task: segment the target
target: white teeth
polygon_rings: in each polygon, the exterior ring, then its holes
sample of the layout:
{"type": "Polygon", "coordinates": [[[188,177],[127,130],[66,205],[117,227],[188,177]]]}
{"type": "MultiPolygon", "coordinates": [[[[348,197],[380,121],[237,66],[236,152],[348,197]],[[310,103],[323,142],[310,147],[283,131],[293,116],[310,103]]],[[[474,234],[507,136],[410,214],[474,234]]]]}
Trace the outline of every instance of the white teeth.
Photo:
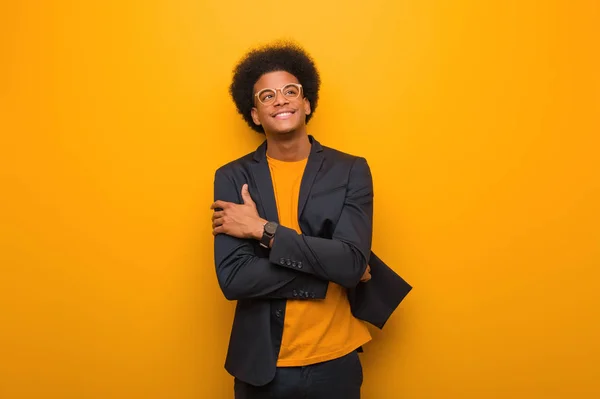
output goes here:
{"type": "Polygon", "coordinates": [[[275,116],[288,116],[292,114],[291,112],[286,112],[278,114],[275,116]]]}

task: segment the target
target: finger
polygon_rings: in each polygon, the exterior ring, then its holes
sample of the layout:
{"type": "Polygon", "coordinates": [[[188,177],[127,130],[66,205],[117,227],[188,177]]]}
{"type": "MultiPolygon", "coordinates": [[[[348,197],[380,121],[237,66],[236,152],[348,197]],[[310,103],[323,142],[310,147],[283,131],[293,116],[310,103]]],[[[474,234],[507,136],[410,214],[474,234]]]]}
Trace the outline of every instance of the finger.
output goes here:
{"type": "Polygon", "coordinates": [[[215,219],[224,217],[224,214],[226,214],[222,211],[215,211],[212,216],[212,220],[214,221],[215,219]]]}
{"type": "Polygon", "coordinates": [[[218,200],[211,204],[211,205],[210,209],[217,210],[222,210],[227,208],[230,207],[232,203],[226,201],[218,200]]]}
{"type": "Polygon", "coordinates": [[[223,227],[222,226],[218,226],[220,227],[213,228],[213,235],[215,236],[219,234],[223,234],[225,232],[223,227]]]}
{"type": "Polygon", "coordinates": [[[211,204],[211,209],[216,210],[220,210],[224,209],[228,207],[230,203],[226,201],[220,200],[218,200],[211,204]]]}
{"type": "Polygon", "coordinates": [[[224,224],[224,219],[222,218],[218,218],[212,221],[212,227],[215,228],[224,224]]]}
{"type": "Polygon", "coordinates": [[[244,184],[242,187],[241,193],[244,204],[254,204],[254,202],[251,197],[248,188],[248,184],[244,184]]]}

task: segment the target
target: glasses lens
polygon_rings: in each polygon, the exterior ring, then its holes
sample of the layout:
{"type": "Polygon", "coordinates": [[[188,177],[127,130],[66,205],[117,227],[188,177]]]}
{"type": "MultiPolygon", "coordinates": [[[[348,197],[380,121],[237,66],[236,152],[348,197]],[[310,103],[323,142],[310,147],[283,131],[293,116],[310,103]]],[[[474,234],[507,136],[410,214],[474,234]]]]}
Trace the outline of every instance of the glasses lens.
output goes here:
{"type": "Polygon", "coordinates": [[[260,90],[258,97],[261,102],[265,104],[268,103],[272,102],[275,98],[275,91],[271,89],[265,89],[261,91],[260,90]]]}
{"type": "Polygon", "coordinates": [[[291,99],[296,98],[300,95],[300,90],[298,86],[292,84],[288,84],[290,85],[287,85],[282,89],[283,95],[287,98],[291,99]]]}

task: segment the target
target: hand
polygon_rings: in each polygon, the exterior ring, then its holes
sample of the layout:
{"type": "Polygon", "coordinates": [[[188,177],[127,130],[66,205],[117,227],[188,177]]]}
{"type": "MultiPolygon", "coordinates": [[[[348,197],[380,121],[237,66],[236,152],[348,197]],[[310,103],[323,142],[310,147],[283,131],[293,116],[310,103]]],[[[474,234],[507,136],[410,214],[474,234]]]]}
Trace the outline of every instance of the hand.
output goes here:
{"type": "Polygon", "coordinates": [[[261,218],[258,214],[256,206],[249,193],[247,184],[242,185],[241,195],[243,200],[243,204],[239,204],[218,200],[211,205],[211,209],[215,210],[212,217],[213,235],[224,234],[239,238],[248,238],[261,239],[263,234],[264,224],[268,222],[261,218]]]}
{"type": "Polygon", "coordinates": [[[371,279],[371,275],[370,273],[371,269],[369,265],[367,265],[367,267],[363,275],[360,280],[360,282],[366,282],[370,280],[371,279]]]}

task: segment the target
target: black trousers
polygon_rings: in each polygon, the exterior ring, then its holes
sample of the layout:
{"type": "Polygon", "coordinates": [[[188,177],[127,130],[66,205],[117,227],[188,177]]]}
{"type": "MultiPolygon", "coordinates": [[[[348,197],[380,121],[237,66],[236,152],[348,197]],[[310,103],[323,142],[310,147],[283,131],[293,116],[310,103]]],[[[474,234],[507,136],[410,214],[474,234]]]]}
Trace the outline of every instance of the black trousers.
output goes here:
{"type": "Polygon", "coordinates": [[[274,378],[271,382],[264,386],[257,387],[241,381],[236,378],[234,381],[235,399],[359,399],[363,376],[361,363],[357,352],[353,351],[349,354],[333,360],[302,367],[278,367],[274,378]]]}

